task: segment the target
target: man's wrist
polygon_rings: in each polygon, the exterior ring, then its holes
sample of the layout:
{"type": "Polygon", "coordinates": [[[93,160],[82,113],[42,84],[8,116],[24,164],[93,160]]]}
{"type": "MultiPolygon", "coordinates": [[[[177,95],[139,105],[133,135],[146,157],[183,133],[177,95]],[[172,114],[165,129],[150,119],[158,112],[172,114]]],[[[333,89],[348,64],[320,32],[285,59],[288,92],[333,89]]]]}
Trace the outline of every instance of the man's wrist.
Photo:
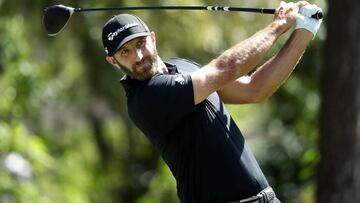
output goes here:
{"type": "Polygon", "coordinates": [[[284,32],[285,31],[283,27],[282,25],[281,27],[281,21],[280,23],[277,19],[276,21],[273,21],[268,27],[269,31],[276,36],[276,38],[280,37],[284,32]]]}
{"type": "Polygon", "coordinates": [[[300,36],[312,38],[314,37],[314,33],[310,31],[305,28],[297,28],[299,29],[295,29],[294,32],[296,32],[297,35],[300,36]]]}

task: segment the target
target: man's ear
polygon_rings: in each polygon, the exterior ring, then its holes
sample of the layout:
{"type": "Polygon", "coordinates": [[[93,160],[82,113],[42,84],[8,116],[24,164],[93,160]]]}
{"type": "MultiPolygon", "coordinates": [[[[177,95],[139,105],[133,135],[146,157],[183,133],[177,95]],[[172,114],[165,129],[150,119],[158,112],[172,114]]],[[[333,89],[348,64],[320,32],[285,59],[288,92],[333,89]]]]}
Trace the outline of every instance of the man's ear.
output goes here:
{"type": "Polygon", "coordinates": [[[115,66],[117,66],[117,63],[115,59],[113,58],[115,57],[107,56],[106,57],[106,61],[112,65],[115,66]]]}
{"type": "Polygon", "coordinates": [[[156,44],[156,37],[155,32],[152,31],[150,34],[151,38],[153,43],[156,44]]]}

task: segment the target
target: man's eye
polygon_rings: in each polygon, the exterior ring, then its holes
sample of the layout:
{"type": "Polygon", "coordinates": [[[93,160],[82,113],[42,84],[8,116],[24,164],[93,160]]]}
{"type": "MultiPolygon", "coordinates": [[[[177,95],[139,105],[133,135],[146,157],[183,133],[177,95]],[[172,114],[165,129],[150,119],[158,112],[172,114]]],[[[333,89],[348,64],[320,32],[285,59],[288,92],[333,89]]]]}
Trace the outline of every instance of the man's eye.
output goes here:
{"type": "Polygon", "coordinates": [[[141,47],[145,45],[145,41],[143,40],[138,41],[138,45],[137,43],[138,47],[141,47]]]}
{"type": "Polygon", "coordinates": [[[123,49],[121,52],[122,57],[123,56],[127,56],[125,55],[129,54],[130,51],[127,49],[123,49]]]}

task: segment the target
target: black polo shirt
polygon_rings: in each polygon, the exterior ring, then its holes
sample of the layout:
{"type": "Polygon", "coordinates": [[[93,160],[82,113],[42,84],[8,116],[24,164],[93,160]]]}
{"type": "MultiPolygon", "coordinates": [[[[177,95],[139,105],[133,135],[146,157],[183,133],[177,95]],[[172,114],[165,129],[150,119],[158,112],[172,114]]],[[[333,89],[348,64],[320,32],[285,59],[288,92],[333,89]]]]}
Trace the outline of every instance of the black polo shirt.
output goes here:
{"type": "Polygon", "coordinates": [[[166,62],[170,74],[158,74],[145,81],[140,81],[125,77],[121,80],[126,92],[129,116],[138,128],[145,134],[155,147],[169,167],[176,179],[179,198],[182,203],[223,203],[247,198],[256,194],[268,186],[267,181],[252,154],[245,144],[244,138],[216,92],[212,94],[205,100],[197,105],[194,104],[194,97],[192,81],[189,73],[198,69],[200,65],[186,59],[172,59],[166,62]]]}

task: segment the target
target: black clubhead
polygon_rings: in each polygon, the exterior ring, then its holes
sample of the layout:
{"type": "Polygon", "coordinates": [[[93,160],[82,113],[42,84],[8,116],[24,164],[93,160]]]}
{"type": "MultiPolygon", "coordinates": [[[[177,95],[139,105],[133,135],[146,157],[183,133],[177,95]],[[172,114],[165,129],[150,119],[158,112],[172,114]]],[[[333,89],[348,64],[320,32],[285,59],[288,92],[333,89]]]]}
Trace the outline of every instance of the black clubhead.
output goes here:
{"type": "Polygon", "coordinates": [[[62,5],[55,5],[48,7],[44,8],[43,15],[43,23],[48,34],[48,35],[53,36],[60,32],[66,25],[68,22],[74,11],[74,8],[69,7],[62,5]]]}

